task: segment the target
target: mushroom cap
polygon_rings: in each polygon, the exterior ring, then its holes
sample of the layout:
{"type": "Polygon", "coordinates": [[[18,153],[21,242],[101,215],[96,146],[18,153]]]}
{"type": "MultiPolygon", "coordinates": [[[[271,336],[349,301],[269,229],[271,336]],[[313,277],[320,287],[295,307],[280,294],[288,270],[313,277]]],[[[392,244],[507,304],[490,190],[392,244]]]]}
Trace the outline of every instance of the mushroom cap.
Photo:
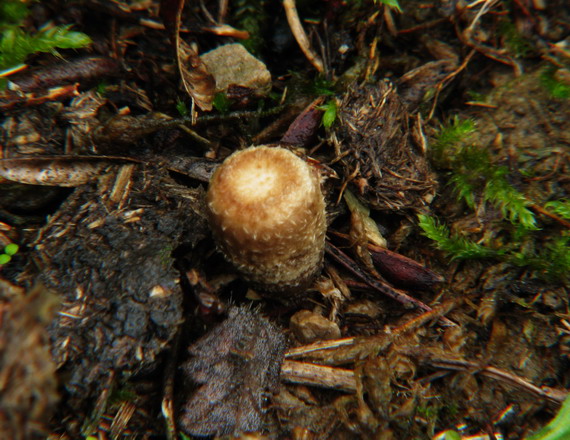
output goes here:
{"type": "Polygon", "coordinates": [[[240,271],[245,278],[264,290],[274,291],[299,289],[307,285],[320,270],[322,264],[326,231],[325,204],[321,189],[319,172],[312,166],[288,150],[280,147],[258,146],[236,152],[230,156],[216,170],[211,178],[207,196],[207,201],[213,233],[219,248],[230,262],[240,271]]]}

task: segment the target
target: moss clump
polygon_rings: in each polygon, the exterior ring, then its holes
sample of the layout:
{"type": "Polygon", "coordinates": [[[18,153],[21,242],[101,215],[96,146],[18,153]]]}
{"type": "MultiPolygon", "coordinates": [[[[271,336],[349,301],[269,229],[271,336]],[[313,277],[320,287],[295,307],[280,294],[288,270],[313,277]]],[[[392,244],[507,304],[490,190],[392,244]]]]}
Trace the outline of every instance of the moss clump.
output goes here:
{"type": "Polygon", "coordinates": [[[482,227],[477,238],[474,233],[464,235],[452,232],[436,218],[425,215],[419,215],[419,225],[425,235],[435,242],[436,247],[455,260],[494,258],[515,266],[530,269],[543,279],[563,281],[570,277],[570,235],[568,231],[544,233],[539,227],[539,221],[533,209],[545,210],[562,218],[570,219],[570,201],[565,199],[549,202],[543,207],[537,206],[526,194],[513,184],[517,179],[508,166],[497,164],[489,149],[467,143],[468,138],[475,130],[474,121],[455,118],[451,123],[441,129],[435,141],[432,152],[433,160],[438,167],[445,170],[447,181],[458,201],[463,203],[476,214],[482,227]]]}

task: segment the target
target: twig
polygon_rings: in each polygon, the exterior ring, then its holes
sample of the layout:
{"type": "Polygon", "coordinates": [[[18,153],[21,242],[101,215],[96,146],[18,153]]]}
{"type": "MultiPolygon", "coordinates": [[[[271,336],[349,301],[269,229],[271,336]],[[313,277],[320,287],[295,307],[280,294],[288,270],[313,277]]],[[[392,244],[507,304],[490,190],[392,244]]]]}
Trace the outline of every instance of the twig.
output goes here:
{"type": "Polygon", "coordinates": [[[300,21],[296,7],[295,0],[283,0],[283,4],[289,26],[296,40],[304,54],[309,61],[317,70],[321,74],[324,70],[324,65],[320,58],[312,49],[309,41],[300,21]]]}
{"type": "Polygon", "coordinates": [[[445,85],[467,67],[468,64],[475,53],[475,49],[472,49],[470,53],[467,55],[462,63],[459,67],[449,74],[442,80],[438,83],[433,101],[432,107],[426,121],[428,121],[431,119],[435,111],[435,108],[437,104],[440,92],[445,85]]]}
{"type": "Polygon", "coordinates": [[[137,407],[133,402],[127,401],[123,401],[120,406],[114,417],[109,430],[109,433],[112,440],[116,440],[122,436],[128,425],[137,407]]]}
{"type": "Polygon", "coordinates": [[[323,341],[316,343],[291,349],[286,352],[285,357],[290,358],[300,357],[307,354],[317,351],[331,349],[354,344],[356,338],[352,337],[347,337],[349,338],[344,338],[335,340],[323,341]]]}
{"type": "Polygon", "coordinates": [[[400,30],[396,33],[399,35],[411,33],[422,30],[425,30],[439,25],[444,22],[448,21],[448,19],[446,18],[441,18],[431,21],[432,22],[423,23],[419,25],[409,28],[401,30],[400,30]]]}
{"type": "Polygon", "coordinates": [[[356,392],[356,381],[354,375],[354,371],[345,369],[331,367],[296,361],[286,360],[282,363],[281,376],[282,380],[292,383],[317,386],[341,391],[356,392]]]}
{"type": "Polygon", "coordinates": [[[532,209],[540,214],[550,218],[556,221],[562,225],[567,228],[570,228],[570,222],[560,217],[553,213],[548,211],[540,206],[536,204],[531,204],[530,207],[532,209]]]}
{"type": "MultiPolygon", "coordinates": [[[[432,308],[419,300],[408,295],[402,291],[394,288],[364,272],[345,254],[333,245],[327,242],[325,249],[327,254],[331,255],[334,259],[355,275],[365,282],[371,287],[385,295],[405,305],[409,305],[411,304],[427,312],[432,311],[432,308]]],[[[441,322],[445,325],[450,326],[455,326],[456,324],[444,317],[440,317],[441,322]]]]}
{"type": "Polygon", "coordinates": [[[417,329],[428,322],[440,317],[451,310],[461,302],[461,299],[455,299],[446,302],[436,307],[430,312],[425,313],[413,319],[398,327],[385,332],[381,332],[373,336],[359,337],[351,337],[321,342],[291,349],[286,352],[285,358],[297,358],[301,357],[310,358],[329,365],[339,365],[353,362],[357,359],[362,359],[373,353],[377,354],[387,349],[397,338],[417,329]]]}
{"type": "Polygon", "coordinates": [[[489,366],[482,366],[476,363],[461,359],[447,358],[431,354],[428,349],[423,348],[420,353],[416,348],[405,354],[416,357],[426,362],[435,367],[449,370],[460,371],[471,371],[496,380],[504,382],[533,394],[541,398],[547,399],[555,403],[560,404],[564,402],[568,395],[568,391],[544,386],[538,387],[527,380],[521,377],[495,367],[489,366]]]}
{"type": "Polygon", "coordinates": [[[168,358],[165,370],[164,377],[163,396],[161,404],[161,411],[165,421],[166,435],[167,440],[174,440],[178,437],[175,419],[174,402],[174,380],[176,371],[177,359],[176,355],[179,350],[181,335],[180,328],[176,334],[172,345],[171,354],[168,358]]]}

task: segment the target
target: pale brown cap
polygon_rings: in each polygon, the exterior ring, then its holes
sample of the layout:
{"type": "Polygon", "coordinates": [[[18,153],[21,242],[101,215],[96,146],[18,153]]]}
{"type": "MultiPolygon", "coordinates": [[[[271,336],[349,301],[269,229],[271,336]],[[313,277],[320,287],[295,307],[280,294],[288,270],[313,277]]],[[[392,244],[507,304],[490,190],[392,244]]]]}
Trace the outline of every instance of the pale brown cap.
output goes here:
{"type": "Polygon", "coordinates": [[[268,291],[287,291],[305,287],[321,269],[324,249],[326,227],[324,198],[321,190],[319,173],[315,168],[291,152],[281,147],[259,146],[239,151],[231,155],[217,168],[210,181],[207,198],[213,232],[219,248],[244,277],[258,287],[268,291]]]}

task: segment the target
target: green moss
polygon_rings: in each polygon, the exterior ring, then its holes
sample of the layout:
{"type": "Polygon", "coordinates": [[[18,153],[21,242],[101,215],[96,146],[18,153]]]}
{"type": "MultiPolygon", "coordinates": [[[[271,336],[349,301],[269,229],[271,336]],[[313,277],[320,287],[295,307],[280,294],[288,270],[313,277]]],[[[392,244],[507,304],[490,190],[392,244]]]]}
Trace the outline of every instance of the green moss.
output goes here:
{"type": "Polygon", "coordinates": [[[519,223],[525,228],[531,230],[537,229],[535,214],[528,208],[530,203],[523,194],[516,190],[507,180],[507,176],[510,172],[506,166],[494,167],[491,165],[484,171],[484,176],[486,181],[483,193],[483,197],[485,201],[489,201],[499,208],[504,218],[508,219],[511,223],[515,224],[519,223]]]}
{"type": "Polygon", "coordinates": [[[445,166],[444,161],[446,157],[453,157],[456,152],[454,150],[461,142],[465,141],[467,137],[475,131],[476,127],[474,121],[469,119],[461,120],[456,116],[451,120],[449,124],[442,126],[433,143],[431,146],[432,158],[437,166],[445,166]]]}
{"type": "Polygon", "coordinates": [[[535,51],[531,43],[519,33],[514,24],[514,23],[504,18],[499,24],[499,32],[502,36],[506,47],[512,55],[518,58],[524,58],[530,55],[535,51]]]}
{"type": "Polygon", "coordinates": [[[331,128],[333,124],[337,117],[338,107],[335,99],[328,100],[328,102],[318,108],[324,111],[322,118],[322,125],[327,129],[331,128]]]}
{"type": "Polygon", "coordinates": [[[321,76],[317,76],[314,80],[311,87],[311,94],[319,96],[331,96],[335,95],[334,89],[335,85],[334,82],[328,80],[321,76]]]}
{"type": "Polygon", "coordinates": [[[512,264],[517,266],[530,268],[537,272],[541,278],[553,281],[560,281],[567,282],[570,278],[570,235],[567,233],[557,237],[552,238],[546,241],[539,251],[533,251],[525,250],[521,252],[512,254],[508,261],[512,264]]]}
{"type": "Polygon", "coordinates": [[[434,241],[437,248],[445,252],[450,256],[452,260],[477,259],[497,257],[503,254],[505,250],[496,250],[477,243],[457,234],[451,234],[448,228],[440,223],[436,218],[420,214],[418,217],[420,227],[423,231],[424,235],[434,241]]]}
{"type": "Polygon", "coordinates": [[[18,252],[19,248],[18,244],[11,243],[7,245],[6,245],[4,249],[3,253],[0,253],[0,266],[4,265],[10,262],[11,261],[13,256],[18,252]]]}
{"type": "MultiPolygon", "coordinates": [[[[567,282],[570,278],[570,234],[564,233],[560,236],[545,239],[541,244],[539,251],[534,250],[534,241],[536,237],[530,236],[530,241],[517,240],[516,233],[511,238],[509,246],[504,246],[498,239],[493,243],[482,244],[456,234],[451,234],[448,228],[440,223],[436,218],[423,215],[419,215],[419,225],[424,235],[434,241],[434,246],[443,251],[453,260],[484,259],[493,258],[515,266],[533,270],[539,277],[546,280],[567,282]]],[[[523,228],[524,232],[528,234],[528,230],[523,228]]]]}
{"type": "Polygon", "coordinates": [[[558,99],[566,99],[570,98],[570,85],[556,79],[555,74],[557,69],[553,66],[546,69],[540,74],[540,79],[542,86],[546,88],[552,97],[558,99]]]}
{"type": "Polygon", "coordinates": [[[220,92],[215,94],[214,98],[213,103],[214,108],[221,113],[226,114],[229,110],[231,105],[231,101],[224,92],[220,92]]]}
{"type": "Polygon", "coordinates": [[[557,215],[565,219],[570,220],[570,200],[565,199],[565,200],[552,201],[545,204],[545,208],[557,215]]]}
{"type": "MultiPolygon", "coordinates": [[[[537,217],[531,209],[533,202],[511,182],[516,180],[509,167],[495,164],[489,149],[467,144],[467,137],[476,129],[473,121],[455,119],[441,129],[434,143],[434,162],[448,179],[448,184],[458,200],[477,213],[484,229],[477,238],[470,234],[463,235],[453,234],[435,218],[419,215],[419,225],[425,235],[432,240],[437,248],[445,252],[451,259],[458,260],[491,258],[534,271],[540,278],[553,281],[567,281],[570,276],[570,235],[567,231],[555,233],[540,231],[537,217]],[[490,216],[484,215],[491,209],[496,211],[490,216]]],[[[570,219],[570,200],[563,199],[547,203],[544,208],[564,219],[570,219]]]]}
{"type": "Polygon", "coordinates": [[[20,0],[5,0],[0,3],[0,26],[10,25],[18,25],[28,14],[28,9],[27,4],[20,0]]]}
{"type": "Polygon", "coordinates": [[[234,12],[232,20],[236,27],[249,33],[249,38],[240,42],[251,54],[259,55],[264,44],[263,31],[263,23],[267,23],[268,16],[265,12],[265,0],[236,0],[235,5],[232,5],[234,12]]]}
{"type": "MultiPolygon", "coordinates": [[[[27,57],[33,53],[44,52],[58,54],[57,49],[73,49],[85,47],[91,43],[91,39],[85,34],[71,30],[71,25],[61,26],[47,26],[34,33],[30,33],[21,28],[22,22],[28,13],[26,4],[17,0],[10,0],[2,3],[0,7],[0,71],[10,70],[25,63],[27,57]]],[[[0,83],[0,88],[5,86],[6,82],[0,83]]]]}

